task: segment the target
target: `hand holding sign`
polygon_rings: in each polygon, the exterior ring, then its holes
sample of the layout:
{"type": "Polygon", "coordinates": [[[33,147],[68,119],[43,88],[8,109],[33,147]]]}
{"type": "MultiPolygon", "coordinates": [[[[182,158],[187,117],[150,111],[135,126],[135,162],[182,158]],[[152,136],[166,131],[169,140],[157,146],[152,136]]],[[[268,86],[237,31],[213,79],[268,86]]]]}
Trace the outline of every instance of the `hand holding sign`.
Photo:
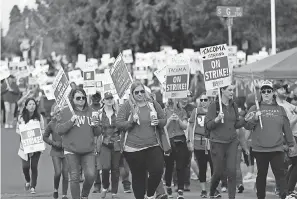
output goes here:
{"type": "Polygon", "coordinates": [[[217,123],[222,120],[224,119],[224,113],[222,112],[221,111],[215,119],[216,124],[217,123]]]}

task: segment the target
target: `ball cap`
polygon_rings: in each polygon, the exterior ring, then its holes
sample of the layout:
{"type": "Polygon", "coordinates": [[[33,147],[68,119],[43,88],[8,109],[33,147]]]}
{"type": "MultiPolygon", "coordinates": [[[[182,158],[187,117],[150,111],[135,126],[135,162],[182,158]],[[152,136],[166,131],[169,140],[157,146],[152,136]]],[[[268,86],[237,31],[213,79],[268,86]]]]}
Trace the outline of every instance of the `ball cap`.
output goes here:
{"type": "Polygon", "coordinates": [[[268,87],[272,89],[273,89],[273,85],[272,82],[271,82],[267,80],[263,81],[261,85],[261,89],[264,87],[268,87]]]}
{"type": "Polygon", "coordinates": [[[108,92],[107,91],[104,95],[104,99],[113,98],[113,97],[112,93],[108,92]]]}

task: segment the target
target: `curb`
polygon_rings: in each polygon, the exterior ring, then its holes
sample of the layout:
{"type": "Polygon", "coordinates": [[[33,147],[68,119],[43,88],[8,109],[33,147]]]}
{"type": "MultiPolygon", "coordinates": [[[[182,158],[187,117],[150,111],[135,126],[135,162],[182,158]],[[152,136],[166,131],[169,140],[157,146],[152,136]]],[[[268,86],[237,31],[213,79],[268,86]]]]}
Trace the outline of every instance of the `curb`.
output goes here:
{"type": "Polygon", "coordinates": [[[34,198],[47,197],[51,197],[52,195],[52,193],[39,193],[35,194],[1,194],[1,199],[16,199],[14,198],[21,199],[30,199],[34,198]]]}

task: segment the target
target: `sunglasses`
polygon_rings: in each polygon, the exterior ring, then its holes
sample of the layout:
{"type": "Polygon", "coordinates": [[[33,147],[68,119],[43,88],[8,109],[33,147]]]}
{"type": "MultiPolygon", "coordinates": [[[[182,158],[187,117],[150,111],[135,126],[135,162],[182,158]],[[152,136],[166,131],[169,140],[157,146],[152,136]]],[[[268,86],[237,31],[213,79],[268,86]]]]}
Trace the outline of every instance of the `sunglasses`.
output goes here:
{"type": "Polygon", "coordinates": [[[272,90],[270,89],[265,89],[267,90],[262,90],[261,93],[264,94],[271,94],[272,92],[272,90]]]}
{"type": "Polygon", "coordinates": [[[104,98],[107,100],[113,100],[113,97],[107,97],[109,98],[104,98]]]}
{"type": "Polygon", "coordinates": [[[208,99],[200,99],[200,102],[208,102],[208,99]]]}
{"type": "Polygon", "coordinates": [[[142,90],[138,91],[134,91],[134,94],[137,95],[140,93],[143,94],[145,93],[145,90],[142,90]]]}
{"type": "Polygon", "coordinates": [[[76,99],[77,101],[84,100],[87,98],[83,96],[80,96],[76,97],[76,99]]]}

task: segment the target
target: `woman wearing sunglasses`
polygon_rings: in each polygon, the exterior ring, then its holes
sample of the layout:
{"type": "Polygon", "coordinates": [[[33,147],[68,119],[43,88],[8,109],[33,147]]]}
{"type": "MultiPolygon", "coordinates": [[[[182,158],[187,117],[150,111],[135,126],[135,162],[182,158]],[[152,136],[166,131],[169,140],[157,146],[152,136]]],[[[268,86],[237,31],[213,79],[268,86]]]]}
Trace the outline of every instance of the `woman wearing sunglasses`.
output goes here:
{"type": "Polygon", "coordinates": [[[190,154],[187,145],[187,140],[185,135],[185,131],[187,128],[187,114],[185,110],[181,106],[181,99],[177,100],[169,99],[167,105],[165,109],[165,114],[167,118],[167,123],[165,127],[168,133],[170,140],[172,151],[169,155],[165,157],[165,178],[168,196],[172,198],[172,190],[171,188],[173,171],[174,167],[174,163],[176,162],[176,166],[178,193],[178,199],[183,199],[184,184],[185,180],[184,180],[186,173],[186,168],[190,160],[189,159],[190,154]]]}
{"type": "Polygon", "coordinates": [[[206,179],[207,167],[207,163],[209,163],[211,168],[211,175],[213,172],[213,166],[210,153],[209,141],[205,136],[204,122],[207,111],[210,103],[209,99],[206,95],[206,93],[203,93],[198,99],[199,103],[197,108],[192,112],[189,122],[190,122],[189,131],[189,143],[190,149],[194,149],[194,154],[198,163],[199,171],[199,179],[202,191],[201,193],[201,197],[203,198],[207,198],[208,196],[206,189],[206,179]]]}
{"type": "Polygon", "coordinates": [[[103,188],[101,198],[105,198],[109,187],[110,173],[111,169],[111,188],[112,198],[117,198],[118,187],[120,172],[119,166],[121,157],[120,146],[120,133],[116,126],[116,117],[117,113],[115,105],[115,101],[112,94],[109,92],[105,92],[103,102],[103,107],[100,113],[101,124],[103,140],[102,143],[99,156],[102,170],[102,180],[103,188]]]}
{"type": "Polygon", "coordinates": [[[121,107],[117,117],[117,127],[126,133],[121,137],[122,143],[123,153],[132,173],[132,185],[135,198],[139,199],[143,199],[146,193],[147,198],[153,198],[156,190],[161,180],[163,173],[164,159],[159,136],[163,133],[162,130],[166,123],[166,119],[163,111],[160,105],[156,101],[152,101],[146,91],[144,86],[141,82],[137,81],[131,84],[129,100],[124,103],[121,107]],[[148,173],[150,177],[146,177],[148,173]]]}
{"type": "Polygon", "coordinates": [[[275,99],[272,82],[268,81],[264,81],[260,89],[261,93],[260,108],[258,112],[256,106],[252,106],[245,118],[247,122],[245,126],[246,129],[251,130],[252,148],[256,161],[258,171],[256,180],[257,196],[260,200],[266,197],[266,181],[269,164],[270,164],[279,187],[281,198],[286,198],[288,190],[285,174],[284,151],[283,145],[284,137],[291,151],[294,151],[294,142],[291,127],[287,115],[283,107],[278,105],[275,99]],[[261,128],[259,121],[259,117],[261,117],[263,128],[261,128]]]}
{"type": "Polygon", "coordinates": [[[237,104],[233,100],[234,88],[233,84],[219,89],[221,94],[222,112],[220,112],[219,100],[218,99],[210,105],[205,118],[206,127],[209,134],[210,143],[211,149],[211,156],[214,168],[210,186],[210,197],[213,198],[217,197],[217,188],[222,176],[225,170],[227,172],[228,186],[228,195],[231,199],[235,198],[236,192],[236,169],[237,151],[239,143],[238,138],[237,129],[242,128],[245,123],[244,118],[240,119],[239,117],[238,108],[237,104]],[[222,123],[222,119],[224,119],[224,123],[222,123]]]}
{"type": "Polygon", "coordinates": [[[71,194],[73,199],[88,198],[89,193],[95,179],[95,156],[94,152],[95,146],[94,137],[100,135],[99,123],[99,119],[96,117],[92,117],[92,110],[87,103],[86,94],[84,90],[80,88],[76,88],[71,94],[70,97],[70,101],[74,110],[75,116],[71,114],[69,107],[64,108],[61,112],[61,117],[56,127],[58,134],[62,136],[62,142],[64,149],[64,153],[68,162],[69,166],[70,175],[71,181],[71,194]],[[80,165],[82,168],[84,173],[85,179],[82,190],[80,195],[80,165]]]}

